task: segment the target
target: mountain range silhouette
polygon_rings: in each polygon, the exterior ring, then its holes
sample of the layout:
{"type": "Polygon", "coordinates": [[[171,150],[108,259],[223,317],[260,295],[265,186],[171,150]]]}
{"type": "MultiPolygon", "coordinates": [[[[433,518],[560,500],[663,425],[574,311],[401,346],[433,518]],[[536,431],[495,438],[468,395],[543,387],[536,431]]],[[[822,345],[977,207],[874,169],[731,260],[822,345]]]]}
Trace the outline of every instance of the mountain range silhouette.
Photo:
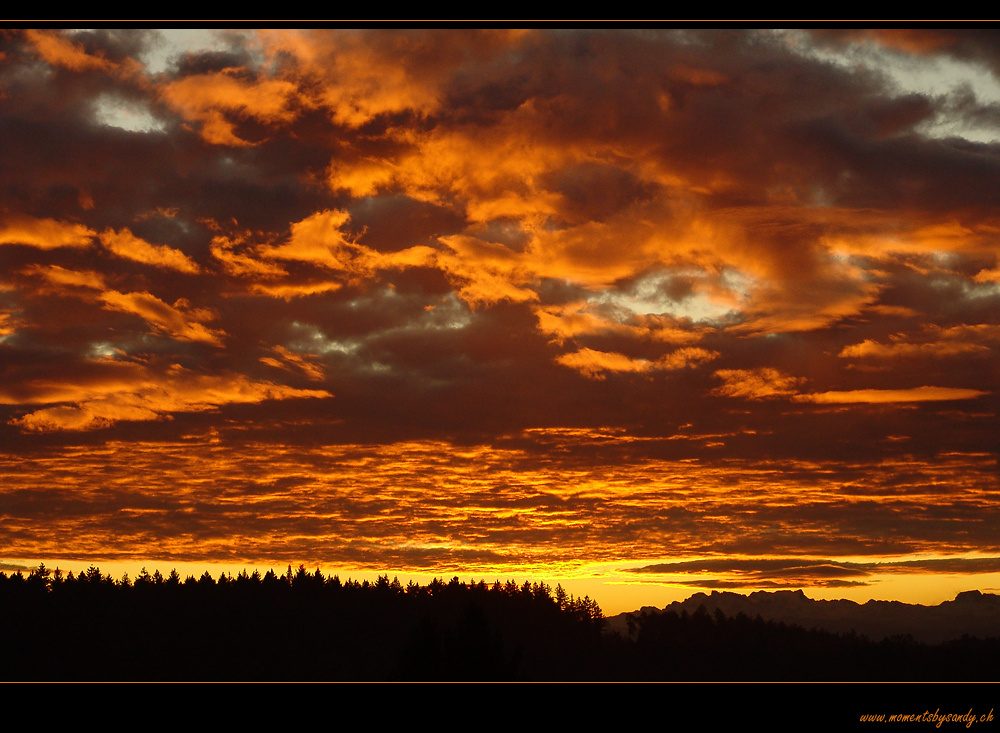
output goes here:
{"type": "Polygon", "coordinates": [[[802,590],[782,590],[778,591],[759,591],[746,595],[727,591],[697,592],[686,600],[669,604],[662,609],[647,606],[633,613],[623,613],[608,619],[607,630],[628,634],[628,617],[643,613],[695,613],[701,606],[710,614],[720,611],[729,618],[741,614],[810,629],[816,628],[836,633],[854,632],[874,640],[895,636],[908,635],[921,642],[933,644],[968,636],[983,637],[1000,637],[1000,595],[971,590],[959,593],[954,600],[931,606],[891,601],[870,600],[862,604],[849,600],[816,600],[808,598],[802,590]]]}

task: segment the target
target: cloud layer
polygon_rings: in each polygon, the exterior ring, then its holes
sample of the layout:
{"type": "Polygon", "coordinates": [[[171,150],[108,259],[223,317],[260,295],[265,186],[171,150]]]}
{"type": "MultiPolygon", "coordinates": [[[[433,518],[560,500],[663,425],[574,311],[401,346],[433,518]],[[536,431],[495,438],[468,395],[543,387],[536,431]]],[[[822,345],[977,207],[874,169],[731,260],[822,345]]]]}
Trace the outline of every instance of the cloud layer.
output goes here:
{"type": "MultiPolygon", "coordinates": [[[[70,468],[80,445],[140,456],[144,472],[170,471],[174,445],[190,445],[206,485],[221,493],[231,473],[205,436],[214,435],[238,455],[291,456],[285,470],[260,479],[241,516],[215,520],[218,500],[203,495],[206,558],[237,541],[251,554],[402,561],[389,540],[358,539],[385,518],[451,558],[536,558],[539,564],[597,556],[612,545],[647,559],[689,553],[979,551],[997,535],[995,433],[1000,335],[1000,134],[996,39],[986,32],[598,31],[220,31],[204,49],[181,33],[125,30],[44,31],[0,34],[0,129],[6,153],[0,176],[0,431],[17,481],[40,481],[40,502],[62,502],[40,454],[70,468]],[[469,451],[491,456],[497,474],[464,473],[416,499],[392,482],[439,474],[427,451],[405,476],[390,469],[364,479],[375,503],[335,504],[337,477],[355,469],[331,465],[323,499],[274,535],[286,491],[306,490],[316,447],[368,456],[410,445],[432,445],[446,467],[469,451]],[[884,493],[852,500],[856,475],[918,494],[929,472],[949,477],[920,511],[884,493]],[[684,464],[713,478],[684,500],[649,468],[684,464]],[[736,488],[760,461],[770,462],[778,505],[750,501],[736,488]],[[795,477],[805,464],[831,482],[800,501],[795,477]],[[466,517],[450,530],[440,506],[466,517]],[[951,522],[979,522],[964,536],[951,522]]],[[[90,506],[91,464],[82,461],[66,495],[79,513],[41,520],[13,490],[0,493],[0,511],[16,526],[99,526],[108,507],[90,506]]],[[[136,511],[124,553],[171,545],[191,529],[136,511]]],[[[25,532],[6,546],[42,552],[25,532]]]]}

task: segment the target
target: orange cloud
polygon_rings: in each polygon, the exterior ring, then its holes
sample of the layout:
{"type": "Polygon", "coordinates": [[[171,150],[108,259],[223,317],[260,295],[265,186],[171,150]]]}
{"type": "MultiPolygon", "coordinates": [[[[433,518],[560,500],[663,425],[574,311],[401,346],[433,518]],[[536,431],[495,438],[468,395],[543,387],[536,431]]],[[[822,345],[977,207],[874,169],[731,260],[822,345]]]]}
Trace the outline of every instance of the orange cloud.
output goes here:
{"type": "Polygon", "coordinates": [[[925,386],[916,388],[892,390],[868,389],[845,391],[833,391],[820,393],[796,395],[793,399],[800,402],[811,402],[823,404],[886,403],[899,403],[929,401],[944,401],[970,399],[990,393],[979,390],[925,386]]]}
{"type": "Polygon", "coordinates": [[[279,356],[280,360],[270,357],[262,357],[260,361],[271,366],[282,369],[290,370],[290,365],[295,367],[302,371],[309,379],[318,381],[323,379],[325,375],[321,367],[312,361],[317,356],[313,354],[302,354],[293,352],[279,345],[273,348],[273,352],[279,356]]]}
{"type": "Polygon", "coordinates": [[[235,247],[245,245],[245,237],[234,237],[216,236],[211,240],[210,247],[211,254],[222,263],[227,273],[239,277],[262,278],[273,278],[287,275],[286,271],[274,263],[264,261],[250,255],[235,252],[235,247]]]}
{"type": "Polygon", "coordinates": [[[865,311],[888,317],[907,318],[913,318],[921,315],[912,308],[901,306],[892,306],[879,304],[870,306],[865,311]]]}
{"type": "Polygon", "coordinates": [[[84,225],[50,219],[38,219],[22,215],[15,214],[5,217],[0,224],[0,244],[23,244],[46,250],[64,247],[88,247],[96,233],[84,225]]]}
{"type": "Polygon", "coordinates": [[[181,251],[162,245],[153,245],[134,235],[127,227],[117,232],[109,228],[102,232],[99,236],[101,242],[105,248],[117,255],[139,262],[191,274],[200,272],[199,266],[181,251]]]}
{"type": "Polygon", "coordinates": [[[54,66],[60,66],[74,71],[95,70],[111,70],[117,66],[103,57],[90,55],[79,44],[75,44],[58,33],[35,30],[27,30],[24,35],[32,44],[40,56],[48,63],[54,66]]]}
{"type": "MultiPolygon", "coordinates": [[[[504,301],[521,302],[537,299],[537,290],[543,280],[563,280],[596,293],[651,272],[680,273],[692,280],[694,293],[717,314],[729,313],[740,322],[730,327],[734,333],[755,334],[816,330],[861,313],[876,301],[882,286],[845,258],[830,255],[813,235],[788,255],[788,247],[771,247],[766,238],[769,228],[786,237],[785,229],[803,228],[803,237],[809,232],[797,213],[784,206],[762,214],[732,211],[680,215],[661,201],[629,205],[606,219],[565,226],[539,225],[527,214],[519,223],[527,242],[516,248],[474,234],[479,224],[462,233],[439,238],[449,249],[439,254],[436,264],[460,286],[460,296],[472,305],[504,301]],[[751,234],[760,225],[761,236],[751,234]]],[[[541,313],[542,329],[584,328],[582,318],[559,325],[553,312],[541,313]]],[[[678,309],[679,304],[660,296],[662,313],[678,309]]]]}
{"type": "Polygon", "coordinates": [[[334,159],[328,172],[331,188],[347,190],[356,197],[367,196],[383,190],[401,190],[414,199],[439,203],[456,200],[462,204],[470,221],[486,222],[503,217],[540,222],[558,212],[561,196],[542,185],[540,178],[574,161],[591,157],[564,145],[546,142],[531,134],[531,128],[538,124],[533,111],[529,109],[490,129],[436,130],[426,134],[398,133],[406,147],[393,158],[334,159]]]}
{"type": "Polygon", "coordinates": [[[277,79],[250,81],[235,76],[237,69],[227,69],[217,73],[188,76],[169,83],[161,89],[162,98],[187,119],[201,123],[200,134],[208,143],[231,146],[248,146],[253,144],[236,136],[234,124],[226,115],[255,120],[268,124],[280,124],[292,120],[296,115],[293,105],[297,90],[293,82],[277,79]]]}
{"type": "Polygon", "coordinates": [[[956,339],[970,339],[993,340],[1000,340],[1000,325],[996,324],[961,324],[945,328],[935,325],[928,326],[927,330],[933,333],[940,334],[941,338],[956,339]]]}
{"type": "Polygon", "coordinates": [[[178,340],[202,342],[221,347],[224,331],[210,329],[203,325],[203,321],[211,320],[216,316],[212,311],[205,309],[191,309],[185,300],[179,300],[172,306],[166,303],[147,292],[124,293],[110,289],[100,294],[99,298],[107,309],[138,315],[158,330],[178,340]]]}
{"type": "Polygon", "coordinates": [[[714,395],[736,397],[754,400],[784,398],[799,402],[808,402],[823,404],[897,403],[970,399],[989,393],[973,389],[951,388],[926,386],[906,389],[867,389],[844,391],[831,391],[819,393],[799,393],[797,387],[805,379],[789,376],[769,367],[752,370],[719,370],[714,374],[726,383],[711,391],[714,395]]]}
{"type": "Polygon", "coordinates": [[[992,282],[1000,282],[1000,268],[996,268],[992,269],[983,269],[974,276],[974,281],[979,283],[992,282]]]}
{"type": "Polygon", "coordinates": [[[562,229],[534,231],[526,256],[532,268],[539,276],[566,279],[592,289],[606,288],[618,280],[630,277],[664,262],[676,262],[675,254],[685,246],[671,231],[657,231],[656,223],[650,220],[635,220],[630,216],[624,216],[605,222],[590,222],[562,229]]]}
{"type": "Polygon", "coordinates": [[[942,358],[987,352],[991,349],[980,341],[1000,340],[1000,326],[992,324],[959,325],[946,328],[931,324],[924,328],[924,334],[935,340],[918,343],[903,340],[902,335],[890,336],[891,343],[885,344],[868,339],[860,343],[847,346],[838,354],[842,358],[902,358],[926,356],[942,358]]]}
{"type": "MultiPolygon", "coordinates": [[[[728,300],[745,318],[733,331],[751,334],[816,330],[856,315],[872,305],[881,289],[866,272],[848,263],[844,254],[871,254],[871,240],[881,237],[892,250],[901,248],[884,230],[899,231],[897,219],[873,210],[782,205],[705,210],[702,197],[712,191],[681,176],[633,139],[622,139],[613,147],[598,139],[555,140],[550,132],[552,111],[533,100],[499,115],[488,128],[436,126],[431,132],[394,130],[386,133],[396,145],[392,156],[337,157],[329,169],[330,185],[359,197],[395,190],[418,200],[463,207],[470,226],[464,233],[441,238],[451,251],[439,256],[438,265],[460,284],[462,298],[471,304],[534,301],[537,281],[551,277],[598,290],[656,267],[704,269],[706,273],[737,272],[754,285],[740,293],[717,282],[702,293],[720,304],[728,300]],[[633,179],[650,199],[626,198],[616,213],[598,218],[581,215],[556,182],[567,170],[586,165],[604,166],[633,179]],[[476,226],[500,220],[516,222],[528,241],[517,253],[478,234],[476,226]],[[797,240],[794,249],[783,242],[797,240]]],[[[902,234],[913,242],[901,246],[927,251],[979,248],[991,235],[990,225],[967,225],[947,220],[915,226],[902,234]]],[[[689,84],[725,84],[724,75],[686,73],[681,65],[677,73],[689,84]]]]}
{"type": "MultiPolygon", "coordinates": [[[[435,264],[437,253],[433,248],[421,245],[389,253],[383,253],[349,239],[342,229],[350,219],[349,213],[338,210],[324,210],[292,224],[290,234],[285,243],[277,245],[264,244],[256,246],[256,253],[266,260],[299,261],[337,272],[341,280],[355,282],[371,277],[380,270],[425,266],[435,264]]],[[[232,241],[223,237],[213,239],[212,252],[231,273],[247,276],[277,277],[286,273],[272,264],[231,252],[232,241]]],[[[342,287],[343,282],[286,282],[272,283],[257,282],[250,286],[252,291],[286,299],[333,291],[342,287]]]]}
{"type": "Polygon", "coordinates": [[[45,267],[35,265],[27,269],[26,272],[43,276],[49,283],[59,289],[67,287],[100,290],[105,288],[104,278],[100,273],[93,271],[79,271],[69,270],[56,265],[45,267]]]}
{"type": "Polygon", "coordinates": [[[717,370],[714,375],[725,381],[723,385],[712,390],[711,394],[720,396],[744,398],[754,400],[770,399],[793,396],[798,393],[796,387],[806,380],[788,375],[771,368],[760,368],[752,370],[717,370]]]}
{"type": "Polygon", "coordinates": [[[225,374],[215,375],[198,374],[174,364],[165,374],[157,374],[143,365],[111,362],[106,365],[107,375],[86,384],[58,383],[39,383],[28,385],[31,393],[17,397],[9,393],[0,392],[0,403],[8,404],[69,403],[42,408],[10,422],[28,431],[89,430],[106,427],[120,421],[143,421],[156,420],[175,412],[200,412],[215,409],[225,404],[248,403],[296,398],[323,398],[333,396],[324,390],[301,390],[270,382],[251,380],[242,375],[225,374]]]}
{"type": "Polygon", "coordinates": [[[978,344],[949,341],[925,343],[912,343],[900,342],[884,344],[871,340],[866,341],[845,347],[838,355],[842,358],[901,358],[922,356],[941,357],[949,357],[989,351],[988,347],[978,344]]]}
{"type": "Polygon", "coordinates": [[[422,267],[436,264],[438,251],[430,247],[422,245],[418,245],[394,252],[382,253],[366,248],[373,262],[373,266],[379,269],[403,269],[411,267],[422,267]]]}
{"type": "Polygon", "coordinates": [[[203,323],[214,319],[217,315],[209,309],[191,308],[187,300],[181,299],[170,305],[148,292],[135,292],[125,293],[115,290],[106,290],[103,275],[92,271],[73,271],[54,265],[46,267],[34,266],[25,271],[40,274],[52,285],[61,290],[65,288],[82,288],[100,291],[96,296],[88,293],[82,296],[87,300],[97,299],[105,309],[137,315],[153,326],[156,330],[180,341],[198,341],[221,347],[225,331],[207,328],[203,323]]]}
{"type": "Polygon", "coordinates": [[[861,213],[860,224],[868,218],[867,232],[864,227],[859,231],[826,235],[821,240],[831,251],[846,255],[855,254],[869,257],[882,255],[911,253],[916,254],[932,254],[942,252],[963,252],[992,251],[1000,225],[994,220],[972,223],[965,223],[952,219],[913,224],[894,222],[891,226],[873,227],[876,223],[871,214],[861,213]]]}
{"type": "Polygon", "coordinates": [[[273,56],[282,53],[293,55],[298,62],[297,74],[312,81],[315,101],[328,108],[337,122],[357,127],[378,114],[412,108],[429,109],[435,103],[436,91],[412,77],[403,63],[393,63],[357,34],[345,34],[327,38],[305,32],[293,31],[272,31],[262,36],[266,49],[273,56]]]}
{"type": "MultiPolygon", "coordinates": [[[[440,239],[446,251],[412,250],[407,259],[388,260],[345,235],[346,212],[326,211],[295,224],[287,242],[258,248],[264,259],[306,262],[361,278],[387,267],[437,264],[457,286],[461,297],[472,306],[537,300],[537,282],[551,278],[598,290],[656,267],[699,267],[707,273],[738,272],[754,285],[740,292],[708,277],[700,294],[720,304],[728,300],[738,321],[732,332],[751,335],[820,329],[871,308],[881,288],[840,255],[893,251],[959,251],[987,247],[996,226],[962,221],[950,216],[900,226],[899,217],[875,210],[813,205],[809,196],[792,195],[793,205],[746,206],[706,211],[704,196],[757,184],[719,167],[703,172],[652,153],[659,144],[635,132],[613,139],[589,129],[574,130],[570,139],[553,133],[552,126],[566,99],[540,96],[511,107],[492,110],[488,125],[450,119],[425,127],[394,123],[374,135],[375,144],[363,152],[338,151],[328,169],[328,185],[359,197],[394,191],[418,200],[462,209],[470,226],[461,234],[440,239]],[[603,166],[630,179],[650,202],[642,203],[633,191],[623,198],[619,213],[588,217],[559,179],[574,167],[603,166]],[[516,252],[485,238],[475,227],[500,220],[510,221],[525,234],[527,246],[516,252]]],[[[232,119],[256,119],[269,125],[293,121],[299,108],[327,108],[336,123],[354,128],[386,113],[411,112],[420,117],[441,112],[459,70],[490,69],[490,59],[532,39],[522,34],[457,34],[453,36],[275,31],[256,37],[268,61],[263,78],[249,82],[233,70],[185,77],[164,88],[165,98],[191,120],[202,120],[202,135],[217,142],[246,145],[235,134],[232,119]]],[[[700,90],[730,83],[731,76],[693,58],[667,63],[667,79],[700,90]]],[[[253,258],[218,244],[212,251],[230,273],[253,277],[278,275],[253,258]]],[[[287,298],[316,286],[283,284],[254,287],[287,298]]],[[[678,115],[663,89],[653,89],[661,98],[654,115],[678,115]]],[[[540,315],[552,329],[581,327],[580,323],[557,326],[549,316],[540,315]]]]}
{"type": "Polygon", "coordinates": [[[333,34],[304,30],[270,30],[258,32],[258,38],[267,57],[273,62],[283,61],[286,78],[294,80],[313,105],[327,109],[336,123],[356,128],[380,115],[412,110],[422,116],[432,114],[439,109],[456,67],[466,61],[488,60],[519,42],[525,32],[510,30],[488,30],[472,32],[432,32],[421,37],[404,32],[374,33],[355,31],[333,34]]]}
{"type": "Polygon", "coordinates": [[[824,328],[842,320],[859,314],[878,297],[880,288],[877,284],[845,281],[842,292],[836,292],[836,288],[825,289],[815,283],[816,287],[808,294],[808,288],[801,288],[802,299],[796,298],[796,293],[786,288],[765,290],[749,304],[744,315],[747,321],[726,329],[736,333],[758,335],[763,334],[808,331],[824,328]]]}
{"type": "MultiPolygon", "coordinates": [[[[440,238],[448,250],[438,255],[437,264],[459,287],[460,297],[472,306],[536,300],[539,281],[556,278],[596,291],[656,268],[700,269],[708,274],[700,294],[745,316],[734,332],[752,334],[816,330],[857,314],[872,305],[881,289],[867,274],[839,256],[843,249],[865,251],[865,240],[854,231],[883,231],[886,215],[835,207],[767,206],[704,210],[703,196],[711,190],[686,179],[647,150],[646,143],[624,138],[612,146],[599,139],[554,140],[551,129],[553,111],[534,100],[499,114],[489,127],[440,125],[429,132],[393,129],[385,134],[395,143],[392,156],[336,157],[329,170],[330,185],[359,197],[397,191],[414,199],[463,208],[470,226],[463,233],[440,238]],[[610,169],[634,182],[645,198],[626,192],[616,210],[589,217],[560,185],[568,170],[610,169]],[[482,236],[481,226],[495,221],[514,222],[527,241],[516,250],[482,236]],[[717,275],[725,271],[741,275],[749,286],[741,291],[728,286],[717,275]],[[801,241],[794,249],[779,243],[790,237],[801,241]]],[[[946,222],[926,226],[912,234],[922,248],[965,247],[968,236],[982,238],[986,233],[946,222]]],[[[681,65],[676,72],[687,85],[724,84],[725,76],[706,71],[701,74],[681,65]]],[[[547,315],[541,315],[554,330],[559,328],[547,315]]]]}
{"type": "Polygon", "coordinates": [[[305,297],[324,293],[335,292],[343,286],[338,282],[325,281],[327,282],[278,284],[272,285],[260,283],[253,283],[250,287],[250,291],[259,294],[290,301],[295,298],[305,297]]]}
{"type": "Polygon", "coordinates": [[[274,259],[302,261],[320,265],[328,269],[345,271],[365,267],[365,262],[353,262],[358,251],[342,232],[342,227],[350,220],[350,215],[346,212],[338,210],[319,211],[303,220],[292,224],[290,237],[285,244],[274,246],[260,246],[259,251],[262,256],[274,259]]]}
{"type": "Polygon", "coordinates": [[[11,312],[0,312],[0,339],[11,334],[16,330],[17,322],[11,312]]]}
{"type": "Polygon", "coordinates": [[[680,348],[656,360],[634,359],[616,352],[603,352],[587,348],[555,358],[557,362],[579,372],[588,378],[604,379],[604,372],[622,372],[645,373],[653,371],[670,371],[698,365],[718,357],[719,353],[695,347],[680,348]]]}
{"type": "Polygon", "coordinates": [[[554,341],[561,344],[567,339],[582,336],[605,334],[615,334],[670,343],[693,343],[703,338],[700,332],[679,327],[676,320],[666,316],[638,315],[628,312],[623,308],[606,307],[586,301],[576,301],[565,305],[537,306],[531,308],[538,320],[538,329],[543,333],[553,336],[554,341]]]}
{"type": "Polygon", "coordinates": [[[436,263],[449,277],[460,285],[457,295],[471,306],[492,304],[503,301],[520,302],[537,300],[537,294],[527,286],[531,281],[531,274],[521,263],[522,258],[504,245],[485,241],[462,234],[439,238],[451,251],[438,253],[436,263]]]}

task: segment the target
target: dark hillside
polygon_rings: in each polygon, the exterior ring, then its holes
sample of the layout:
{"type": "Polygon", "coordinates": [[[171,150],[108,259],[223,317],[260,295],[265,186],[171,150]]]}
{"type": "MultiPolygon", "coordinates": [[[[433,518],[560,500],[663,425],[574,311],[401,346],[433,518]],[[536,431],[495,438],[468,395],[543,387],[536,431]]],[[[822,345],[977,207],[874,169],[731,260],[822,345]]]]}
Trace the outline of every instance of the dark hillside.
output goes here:
{"type": "Polygon", "coordinates": [[[0,574],[0,622],[7,631],[4,654],[0,656],[0,678],[7,680],[368,680],[607,680],[762,681],[995,680],[1000,676],[1000,640],[967,637],[933,646],[903,635],[876,642],[862,636],[828,632],[717,611],[643,613],[632,617],[625,633],[604,633],[605,620],[597,603],[542,584],[441,582],[404,587],[384,574],[374,583],[341,580],[300,569],[282,574],[189,577],[150,575],[116,581],[94,568],[74,578],[40,568],[28,576],[0,574]]]}

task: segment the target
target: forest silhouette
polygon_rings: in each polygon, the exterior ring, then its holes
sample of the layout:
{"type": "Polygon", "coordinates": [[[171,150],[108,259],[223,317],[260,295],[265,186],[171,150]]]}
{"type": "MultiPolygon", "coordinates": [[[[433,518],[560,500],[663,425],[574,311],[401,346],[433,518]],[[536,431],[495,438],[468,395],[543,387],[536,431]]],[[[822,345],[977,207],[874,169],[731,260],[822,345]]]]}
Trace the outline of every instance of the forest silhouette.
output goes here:
{"type": "Polygon", "coordinates": [[[467,680],[471,681],[622,680],[760,680],[768,681],[993,680],[1000,669],[1000,639],[967,637],[936,645],[921,644],[906,636],[873,641],[857,634],[837,634],[739,615],[644,612],[630,616],[628,634],[607,633],[601,608],[590,597],[578,598],[543,583],[434,581],[424,586],[379,576],[376,582],[347,580],[300,568],[279,575],[271,571],[181,578],[176,571],[115,579],[93,567],[74,576],[40,567],[28,573],[0,574],[0,620],[8,631],[5,652],[0,658],[0,677],[6,680],[147,680],[344,681],[467,680]]]}

